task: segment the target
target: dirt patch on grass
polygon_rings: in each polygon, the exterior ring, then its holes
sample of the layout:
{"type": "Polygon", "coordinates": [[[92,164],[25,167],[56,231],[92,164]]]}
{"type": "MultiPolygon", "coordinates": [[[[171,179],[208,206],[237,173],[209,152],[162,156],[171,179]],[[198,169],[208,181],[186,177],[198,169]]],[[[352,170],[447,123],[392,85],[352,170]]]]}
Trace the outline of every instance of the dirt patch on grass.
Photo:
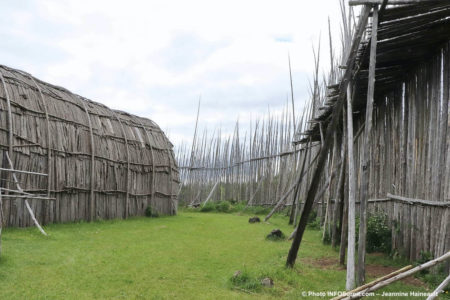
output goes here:
{"type": "MultiPolygon", "coordinates": [[[[392,266],[371,265],[367,265],[366,268],[366,272],[368,276],[374,278],[378,278],[384,276],[397,270],[401,268],[390,267],[392,266]]],[[[427,285],[425,283],[418,279],[413,276],[411,276],[401,280],[401,281],[406,284],[411,285],[425,287],[426,289],[427,285]]]]}
{"type": "Polygon", "coordinates": [[[315,259],[309,258],[303,258],[302,257],[301,262],[321,269],[340,269],[339,262],[337,259],[333,258],[326,257],[322,257],[322,258],[315,259]]]}

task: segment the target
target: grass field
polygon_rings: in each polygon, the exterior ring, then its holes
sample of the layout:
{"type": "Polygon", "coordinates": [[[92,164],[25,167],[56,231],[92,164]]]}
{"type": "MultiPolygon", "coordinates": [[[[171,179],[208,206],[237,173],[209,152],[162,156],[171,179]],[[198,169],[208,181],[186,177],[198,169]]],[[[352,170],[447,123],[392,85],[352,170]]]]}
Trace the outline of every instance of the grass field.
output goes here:
{"type": "MultiPolygon", "coordinates": [[[[328,299],[321,297],[302,297],[309,291],[329,291],[342,290],[345,285],[345,271],[337,265],[338,252],[329,246],[321,244],[321,231],[307,230],[302,244],[296,266],[292,271],[283,266],[291,243],[287,241],[275,242],[265,240],[265,236],[274,228],[280,228],[288,235],[292,228],[288,226],[286,218],[279,216],[272,217],[270,223],[248,224],[248,215],[190,212],[181,212],[177,217],[141,218],[73,224],[58,224],[45,227],[50,237],[43,237],[35,228],[19,229],[6,229],[3,236],[3,254],[0,260],[0,299],[276,299],[328,299]],[[248,282],[236,287],[230,280],[236,270],[241,270],[248,278],[248,282]],[[267,275],[274,280],[274,288],[251,287],[251,282],[257,282],[267,275]]],[[[395,283],[384,291],[427,291],[422,284],[395,283]]],[[[391,264],[388,258],[371,255],[367,260],[372,264],[376,263],[391,264]]],[[[396,299],[396,297],[384,297],[381,299],[396,299]]]]}

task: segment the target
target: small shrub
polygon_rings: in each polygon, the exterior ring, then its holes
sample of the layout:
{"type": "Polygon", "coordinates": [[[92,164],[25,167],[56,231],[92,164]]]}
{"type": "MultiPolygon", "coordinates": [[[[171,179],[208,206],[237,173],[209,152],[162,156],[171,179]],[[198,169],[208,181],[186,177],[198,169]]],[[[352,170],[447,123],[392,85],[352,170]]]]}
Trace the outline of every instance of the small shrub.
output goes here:
{"type": "Polygon", "coordinates": [[[311,211],[311,212],[308,218],[307,227],[308,229],[319,230],[320,230],[321,226],[321,222],[320,219],[317,215],[317,211],[311,211]]]}
{"type": "Polygon", "coordinates": [[[151,207],[152,206],[147,206],[147,208],[145,210],[145,215],[146,217],[150,217],[154,218],[159,217],[159,215],[157,211],[153,211],[151,207]]]}
{"type": "Polygon", "coordinates": [[[325,235],[324,233],[323,243],[327,245],[330,244],[331,244],[331,235],[329,231],[330,230],[325,229],[325,235]]]}
{"type": "Polygon", "coordinates": [[[253,276],[246,271],[241,272],[238,276],[233,276],[229,279],[233,289],[234,288],[245,291],[250,292],[257,292],[261,290],[261,283],[259,279],[253,276]]]}
{"type": "Polygon", "coordinates": [[[232,208],[232,205],[227,201],[219,201],[215,206],[216,211],[224,213],[230,212],[232,208]]]}
{"type": "Polygon", "coordinates": [[[148,217],[152,217],[152,210],[151,206],[147,206],[145,210],[145,216],[148,217]]]}
{"type": "Polygon", "coordinates": [[[379,213],[373,215],[368,218],[367,227],[367,253],[376,252],[380,252],[389,253],[391,250],[391,242],[392,234],[391,230],[387,224],[386,215],[379,213]]]}
{"type": "MultiPolygon", "coordinates": [[[[417,265],[417,266],[425,263],[433,259],[433,256],[431,252],[427,251],[421,251],[419,254],[419,258],[416,260],[415,265],[417,265]]],[[[425,269],[420,271],[419,270],[419,274],[424,275],[429,273],[429,269],[425,269]]]]}
{"type": "Polygon", "coordinates": [[[213,202],[209,202],[207,203],[200,208],[200,212],[210,212],[215,210],[216,208],[215,204],[213,202]]]}

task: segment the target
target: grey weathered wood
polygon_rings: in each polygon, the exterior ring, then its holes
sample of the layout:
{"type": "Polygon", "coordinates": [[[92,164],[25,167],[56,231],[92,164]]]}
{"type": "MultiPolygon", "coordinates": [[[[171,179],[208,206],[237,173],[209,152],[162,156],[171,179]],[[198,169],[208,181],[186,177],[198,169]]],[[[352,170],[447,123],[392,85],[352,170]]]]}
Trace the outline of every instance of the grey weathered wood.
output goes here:
{"type": "MultiPolygon", "coordinates": [[[[372,121],[375,86],[375,75],[377,43],[378,21],[378,6],[374,6],[373,11],[371,37],[369,74],[366,110],[365,127],[363,146],[361,155],[362,165],[362,169],[360,193],[360,220],[359,229],[358,252],[357,276],[356,281],[357,285],[362,285],[365,280],[365,259],[366,245],[367,223],[367,202],[369,186],[370,158],[370,141],[372,133],[372,121]]],[[[355,222],[349,218],[349,222],[355,222]]],[[[352,208],[348,209],[350,213],[352,208]]],[[[355,225],[349,225],[349,228],[355,225]]],[[[352,287],[347,287],[347,289],[351,289],[352,287]]],[[[350,240],[349,242],[349,250],[350,248],[350,240]]]]}
{"type": "Polygon", "coordinates": [[[40,176],[48,176],[48,174],[35,172],[21,170],[17,170],[6,168],[0,168],[0,171],[4,171],[13,173],[17,173],[28,174],[40,176]]]}
{"type": "MultiPolygon", "coordinates": [[[[392,5],[407,4],[430,3],[438,3],[440,2],[445,3],[445,0],[389,0],[388,4],[392,5]]],[[[350,6],[361,5],[374,5],[378,4],[379,5],[383,4],[383,0],[349,0],[349,4],[350,6]]]]}
{"type": "Polygon", "coordinates": [[[426,300],[432,300],[437,298],[439,294],[443,292],[443,291],[450,283],[450,275],[448,275],[442,282],[431,294],[426,300]]]}
{"type": "Polygon", "coordinates": [[[2,194],[0,191],[0,258],[2,254],[2,233],[4,218],[3,207],[3,203],[2,194]]]}
{"type": "Polygon", "coordinates": [[[387,193],[387,198],[395,200],[414,205],[415,204],[419,204],[428,206],[443,207],[450,207],[450,202],[439,202],[427,200],[417,199],[405,197],[400,196],[387,193]]]}
{"type": "Polygon", "coordinates": [[[91,119],[90,115],[84,100],[77,97],[82,104],[83,107],[87,117],[90,135],[91,158],[90,165],[90,196],[89,213],[90,211],[89,217],[90,221],[94,221],[95,219],[95,211],[96,207],[94,191],[94,187],[95,161],[95,149],[93,131],[91,119]]]}
{"type": "MultiPolygon", "coordinates": [[[[26,198],[25,201],[24,200],[27,209],[35,225],[43,235],[47,236],[47,234],[40,225],[35,216],[26,198]]],[[[23,192],[23,190],[19,184],[15,173],[13,171],[12,176],[12,177],[16,185],[17,189],[19,192],[23,192]]],[[[10,165],[11,169],[14,169],[14,166],[11,159],[10,158],[8,152],[6,152],[6,157],[10,165]]],[[[0,192],[1,194],[1,190],[0,192]]]]}
{"type": "Polygon", "coordinates": [[[356,182],[354,161],[353,140],[353,121],[352,98],[352,85],[349,83],[347,90],[347,149],[348,179],[348,224],[347,261],[346,284],[346,290],[350,290],[354,288],[355,284],[355,229],[356,215],[355,211],[356,191],[356,182]]]}
{"type": "MultiPolygon", "coordinates": [[[[47,197],[50,198],[51,180],[51,140],[50,121],[47,106],[47,104],[43,95],[40,87],[31,75],[29,77],[32,81],[37,89],[43,106],[46,120],[47,148],[47,197]]],[[[42,211],[43,211],[42,216],[42,221],[44,225],[47,221],[47,202],[43,200],[42,211]]]]}
{"type": "Polygon", "coordinates": [[[311,211],[313,203],[325,162],[331,142],[333,133],[337,126],[346,92],[348,83],[352,74],[352,70],[355,62],[357,49],[358,49],[367,21],[370,11],[370,7],[365,6],[360,16],[359,23],[357,27],[357,31],[351,47],[350,54],[347,63],[347,69],[340,86],[340,94],[332,114],[332,118],[327,128],[323,146],[321,148],[316,168],[312,177],[312,181],[307,193],[304,207],[297,231],[290,250],[288,256],[286,264],[290,267],[294,265],[306,225],[308,216],[311,211]]]}
{"type": "MultiPolygon", "coordinates": [[[[55,202],[28,200],[38,220],[47,222],[90,220],[90,194],[93,190],[98,209],[93,214],[103,219],[122,217],[125,215],[126,182],[128,161],[125,156],[125,142],[119,123],[113,115],[119,115],[129,141],[129,162],[133,181],[130,192],[129,215],[143,215],[145,206],[149,199],[152,182],[157,182],[158,187],[154,188],[156,209],[163,214],[174,214],[170,204],[170,198],[174,198],[174,192],[166,192],[166,188],[172,185],[174,190],[178,182],[178,169],[173,159],[172,146],[158,126],[151,121],[118,111],[111,112],[107,107],[80,97],[62,88],[54,86],[39,80],[26,73],[0,65],[12,111],[13,152],[15,169],[36,173],[51,173],[46,178],[24,173],[16,173],[21,186],[26,190],[41,195],[51,192],[55,202]],[[150,158],[151,150],[148,146],[141,147],[146,134],[139,128],[141,121],[154,137],[154,161],[150,158]],[[92,156],[94,160],[93,189],[90,185],[92,156]],[[86,105],[90,116],[92,131],[90,128],[83,101],[86,105]],[[91,136],[94,140],[95,151],[92,155],[91,136]],[[167,176],[167,170],[171,171],[173,176],[167,176]],[[155,172],[155,176],[151,180],[151,172],[155,172]]],[[[22,198],[4,198],[5,226],[30,226],[34,223],[28,215],[27,208],[22,198]]],[[[0,82],[1,108],[2,106],[0,131],[3,137],[0,143],[1,150],[9,150],[6,93],[0,82]]],[[[2,185],[14,183],[6,177],[10,172],[2,170],[2,185]]],[[[6,157],[2,167],[7,168],[6,157]]]]}
{"type": "MultiPolygon", "coordinates": [[[[368,293],[377,290],[390,284],[394,282],[410,276],[422,270],[424,270],[434,266],[449,259],[450,259],[450,251],[437,258],[420,265],[412,269],[406,271],[400,274],[390,278],[366,289],[360,292],[363,293],[368,293]]],[[[343,299],[351,299],[360,298],[360,296],[356,295],[348,297],[343,299]]]]}

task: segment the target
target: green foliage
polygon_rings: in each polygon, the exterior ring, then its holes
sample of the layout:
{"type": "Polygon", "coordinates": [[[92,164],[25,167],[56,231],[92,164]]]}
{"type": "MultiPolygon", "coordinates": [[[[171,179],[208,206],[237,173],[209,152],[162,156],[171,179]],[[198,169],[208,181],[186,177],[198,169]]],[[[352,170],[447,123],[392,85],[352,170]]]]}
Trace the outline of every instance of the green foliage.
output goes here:
{"type": "Polygon", "coordinates": [[[258,215],[267,215],[271,210],[271,208],[270,207],[258,206],[249,206],[244,210],[242,211],[249,214],[258,215]]]}
{"type": "Polygon", "coordinates": [[[327,245],[331,244],[331,235],[329,231],[327,230],[329,229],[325,229],[324,228],[325,232],[323,240],[323,243],[327,245]]]}
{"type": "Polygon", "coordinates": [[[208,212],[231,213],[243,213],[255,215],[267,215],[270,211],[272,207],[254,206],[249,206],[248,208],[245,202],[236,202],[232,200],[224,200],[217,202],[209,202],[199,208],[185,208],[185,211],[193,211],[208,212]]]}
{"type": "Polygon", "coordinates": [[[145,216],[147,217],[151,217],[152,213],[152,209],[151,206],[147,206],[145,210],[145,216]]]}
{"type": "MultiPolygon", "coordinates": [[[[437,287],[449,275],[445,273],[445,264],[441,264],[432,268],[419,271],[417,277],[428,283],[433,288],[437,287]]],[[[414,265],[417,266],[425,263],[429,261],[435,259],[432,253],[428,251],[422,251],[419,253],[419,257],[414,263],[414,265]]],[[[440,296],[444,299],[450,299],[450,286],[444,287],[444,293],[440,296]]]]}
{"type": "Polygon", "coordinates": [[[371,215],[368,219],[367,226],[367,253],[377,252],[390,253],[391,249],[391,245],[392,233],[387,223],[387,220],[385,215],[381,213],[371,215]]]}
{"type": "Polygon", "coordinates": [[[307,224],[307,228],[309,229],[316,230],[320,230],[321,226],[321,222],[320,217],[317,216],[317,211],[313,210],[309,215],[307,224]]]}
{"type": "Polygon", "coordinates": [[[262,287],[261,283],[259,279],[252,275],[246,270],[245,269],[242,273],[236,276],[233,275],[229,280],[229,281],[231,285],[232,289],[236,289],[241,290],[247,292],[258,292],[260,291],[262,287]]]}
{"type": "Polygon", "coordinates": [[[231,203],[227,201],[219,201],[221,202],[217,202],[215,207],[218,212],[226,213],[231,212],[232,208],[233,207],[231,203]]]}
{"type": "Polygon", "coordinates": [[[201,206],[200,211],[203,212],[210,212],[215,211],[216,207],[214,203],[213,202],[209,202],[205,204],[206,205],[201,206]]]}
{"type": "Polygon", "coordinates": [[[151,217],[155,218],[160,216],[159,215],[157,211],[153,211],[151,207],[152,206],[147,206],[147,208],[145,210],[145,216],[147,217],[151,217]]]}

